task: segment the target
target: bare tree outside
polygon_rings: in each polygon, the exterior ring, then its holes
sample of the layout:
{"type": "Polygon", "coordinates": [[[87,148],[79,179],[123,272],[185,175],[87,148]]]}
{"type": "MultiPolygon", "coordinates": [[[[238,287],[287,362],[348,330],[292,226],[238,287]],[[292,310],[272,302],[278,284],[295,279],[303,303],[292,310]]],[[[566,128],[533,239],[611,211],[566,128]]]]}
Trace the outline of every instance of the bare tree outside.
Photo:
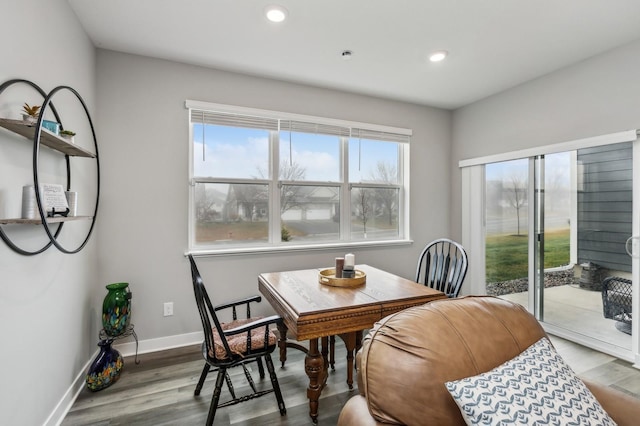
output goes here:
{"type": "Polygon", "coordinates": [[[259,220],[257,213],[259,206],[268,204],[268,190],[266,185],[246,185],[233,185],[233,188],[236,193],[236,197],[242,200],[245,207],[250,216],[250,220],[253,222],[259,220]]]}
{"type": "MultiPolygon", "coordinates": [[[[280,190],[280,200],[281,214],[292,208],[300,205],[299,198],[299,194],[301,190],[302,186],[281,185],[280,190]]],[[[280,165],[279,176],[280,180],[285,181],[299,181],[305,179],[306,169],[300,166],[297,162],[280,165]]]]}
{"type": "MultiPolygon", "coordinates": [[[[397,202],[398,200],[396,190],[383,188],[375,190],[374,195],[376,203],[382,210],[387,218],[389,226],[393,224],[394,214],[397,210],[397,202]]],[[[397,183],[397,168],[391,164],[380,160],[377,164],[375,172],[371,176],[372,180],[379,182],[393,184],[397,183]]]]}
{"type": "Polygon", "coordinates": [[[197,184],[195,190],[195,212],[197,221],[202,222],[213,221],[221,214],[214,207],[218,199],[214,191],[207,191],[207,184],[197,184]]]}
{"type": "MultiPolygon", "coordinates": [[[[282,184],[280,187],[280,210],[282,214],[291,209],[300,206],[301,192],[303,187],[299,185],[286,185],[282,184]]],[[[292,182],[304,180],[306,175],[306,169],[300,166],[296,161],[292,163],[281,163],[279,169],[279,179],[282,181],[290,181],[292,182]]],[[[292,238],[291,234],[283,222],[281,225],[281,241],[290,241],[292,238]]],[[[269,174],[259,168],[258,171],[260,177],[264,179],[269,174]]]]}
{"type": "MultiPolygon", "coordinates": [[[[299,197],[302,186],[286,185],[280,185],[280,209],[282,213],[300,205],[299,197]]],[[[306,173],[306,169],[295,162],[294,163],[286,164],[281,163],[279,171],[279,179],[282,181],[300,181],[305,179],[306,173]]],[[[258,174],[261,179],[266,179],[268,175],[263,169],[258,168],[258,174]]]]}
{"type": "Polygon", "coordinates": [[[520,212],[521,208],[527,205],[527,190],[526,183],[522,179],[517,176],[511,176],[510,185],[506,189],[507,200],[511,206],[516,210],[517,224],[517,235],[521,235],[520,232],[520,212]]]}
{"type": "Polygon", "coordinates": [[[357,214],[361,221],[362,220],[364,237],[367,238],[367,223],[373,211],[373,198],[371,189],[363,188],[358,188],[356,193],[357,207],[357,214]]]}

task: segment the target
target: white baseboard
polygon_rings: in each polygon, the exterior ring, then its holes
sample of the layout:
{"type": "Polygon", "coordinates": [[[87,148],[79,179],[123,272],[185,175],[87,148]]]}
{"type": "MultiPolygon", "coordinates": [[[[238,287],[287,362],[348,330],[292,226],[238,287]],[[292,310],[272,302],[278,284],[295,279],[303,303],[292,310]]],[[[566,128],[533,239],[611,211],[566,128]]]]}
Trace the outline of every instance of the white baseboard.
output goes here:
{"type": "MultiPolygon", "coordinates": [[[[42,426],[59,426],[62,422],[85,385],[86,372],[99,351],[97,350],[86,363],[45,422],[42,426]]],[[[148,353],[201,343],[203,339],[203,332],[193,332],[184,334],[152,339],[143,340],[139,341],[138,354],[148,353]]],[[[112,345],[124,356],[134,356],[136,352],[136,343],[136,341],[112,345]]]]}
{"type": "Polygon", "coordinates": [[[97,350],[86,363],[83,368],[78,374],[73,382],[47,419],[42,426],[59,426],[77,398],[85,383],[86,372],[94,358],[96,357],[99,352],[97,350]]]}
{"type": "MultiPolygon", "coordinates": [[[[196,332],[159,338],[143,340],[139,342],[138,354],[149,353],[164,350],[196,344],[200,344],[203,340],[203,333],[202,331],[196,332]]],[[[130,341],[123,343],[117,343],[117,340],[113,346],[116,349],[124,356],[134,356],[136,352],[136,345],[135,341],[130,341]]],[[[133,338],[128,339],[132,340],[133,338]]]]}

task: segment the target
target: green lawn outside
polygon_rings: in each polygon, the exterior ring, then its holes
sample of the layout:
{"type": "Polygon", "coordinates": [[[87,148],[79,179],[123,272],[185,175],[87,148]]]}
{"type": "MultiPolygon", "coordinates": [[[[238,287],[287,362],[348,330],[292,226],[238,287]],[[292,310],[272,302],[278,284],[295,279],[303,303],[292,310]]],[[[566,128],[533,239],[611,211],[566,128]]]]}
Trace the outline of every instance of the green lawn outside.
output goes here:
{"type": "MultiPolygon", "coordinates": [[[[528,240],[527,235],[493,235],[486,238],[486,283],[498,282],[527,277],[528,273],[528,240]]],[[[556,230],[545,233],[545,268],[549,268],[568,265],[570,255],[570,243],[569,228],[562,230],[556,230]]]]}
{"type": "Polygon", "coordinates": [[[260,222],[240,222],[231,222],[225,223],[221,222],[203,223],[198,223],[196,230],[196,240],[199,242],[211,242],[223,240],[268,240],[268,224],[266,221],[260,222]]]}
{"type": "MultiPolygon", "coordinates": [[[[220,222],[198,223],[196,230],[196,241],[199,243],[209,243],[219,241],[229,241],[268,240],[268,221],[253,222],[247,221],[238,221],[236,222],[220,222]]],[[[291,226],[287,227],[290,236],[302,236],[307,234],[291,226]]]]}
{"type": "MultiPolygon", "coordinates": [[[[268,240],[268,221],[262,221],[253,222],[249,221],[233,221],[231,222],[198,222],[196,229],[196,241],[199,243],[209,243],[219,241],[223,242],[236,241],[259,240],[268,240]]],[[[367,223],[367,227],[368,231],[379,230],[397,229],[397,223],[389,224],[387,219],[370,219],[367,223]]],[[[296,227],[295,222],[283,224],[283,227],[287,230],[290,237],[300,237],[308,235],[305,231],[296,227]]],[[[362,220],[354,220],[351,222],[362,226],[362,220]]]]}

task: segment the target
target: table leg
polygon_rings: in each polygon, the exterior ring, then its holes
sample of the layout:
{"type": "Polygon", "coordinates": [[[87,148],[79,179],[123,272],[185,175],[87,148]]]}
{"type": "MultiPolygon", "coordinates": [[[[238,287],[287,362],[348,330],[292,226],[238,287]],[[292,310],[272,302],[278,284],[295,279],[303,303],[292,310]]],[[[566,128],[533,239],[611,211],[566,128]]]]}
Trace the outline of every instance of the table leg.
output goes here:
{"type": "MultiPolygon", "coordinates": [[[[355,348],[354,352],[356,353],[360,350],[362,346],[363,330],[362,330],[355,332],[355,348]]],[[[356,370],[356,366],[354,362],[353,370],[356,370]]]]}
{"type": "Polygon", "coordinates": [[[309,349],[305,358],[305,371],[309,379],[309,385],[307,391],[307,396],[309,400],[310,411],[309,413],[311,418],[314,423],[317,423],[319,400],[321,392],[326,382],[327,377],[326,362],[319,351],[317,337],[309,340],[309,349]]]}
{"type": "Polygon", "coordinates": [[[336,336],[332,335],[329,338],[329,363],[331,367],[332,370],[335,370],[335,337],[336,336]]]}
{"type": "Polygon", "coordinates": [[[284,367],[287,357],[287,335],[288,327],[283,323],[285,322],[281,321],[277,324],[277,328],[279,333],[279,343],[278,341],[280,359],[281,363],[281,367],[284,367]]]}
{"type": "MultiPolygon", "coordinates": [[[[358,336],[357,332],[352,332],[346,333],[340,335],[344,342],[346,347],[347,355],[347,383],[350,390],[354,389],[353,388],[353,381],[354,359],[354,355],[355,351],[358,341],[358,336]]],[[[361,332],[360,337],[361,339],[361,332]]]]}
{"type": "Polygon", "coordinates": [[[328,337],[322,337],[321,340],[321,354],[324,360],[324,365],[326,370],[328,371],[329,357],[328,359],[329,350],[328,341],[328,337]]]}

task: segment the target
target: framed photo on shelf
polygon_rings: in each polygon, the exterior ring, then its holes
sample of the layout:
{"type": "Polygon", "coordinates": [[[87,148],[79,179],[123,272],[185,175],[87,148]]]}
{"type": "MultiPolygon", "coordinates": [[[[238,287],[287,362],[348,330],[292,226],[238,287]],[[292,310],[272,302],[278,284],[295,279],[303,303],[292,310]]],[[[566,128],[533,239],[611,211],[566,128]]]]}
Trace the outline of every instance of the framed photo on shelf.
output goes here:
{"type": "MultiPolygon", "coordinates": [[[[44,183],[39,185],[41,198],[43,209],[47,212],[47,216],[61,215],[65,216],[69,213],[67,200],[63,186],[59,184],[48,184],[44,183]]],[[[33,185],[23,187],[23,206],[22,218],[29,219],[36,219],[38,215],[37,205],[33,185]]]]}

